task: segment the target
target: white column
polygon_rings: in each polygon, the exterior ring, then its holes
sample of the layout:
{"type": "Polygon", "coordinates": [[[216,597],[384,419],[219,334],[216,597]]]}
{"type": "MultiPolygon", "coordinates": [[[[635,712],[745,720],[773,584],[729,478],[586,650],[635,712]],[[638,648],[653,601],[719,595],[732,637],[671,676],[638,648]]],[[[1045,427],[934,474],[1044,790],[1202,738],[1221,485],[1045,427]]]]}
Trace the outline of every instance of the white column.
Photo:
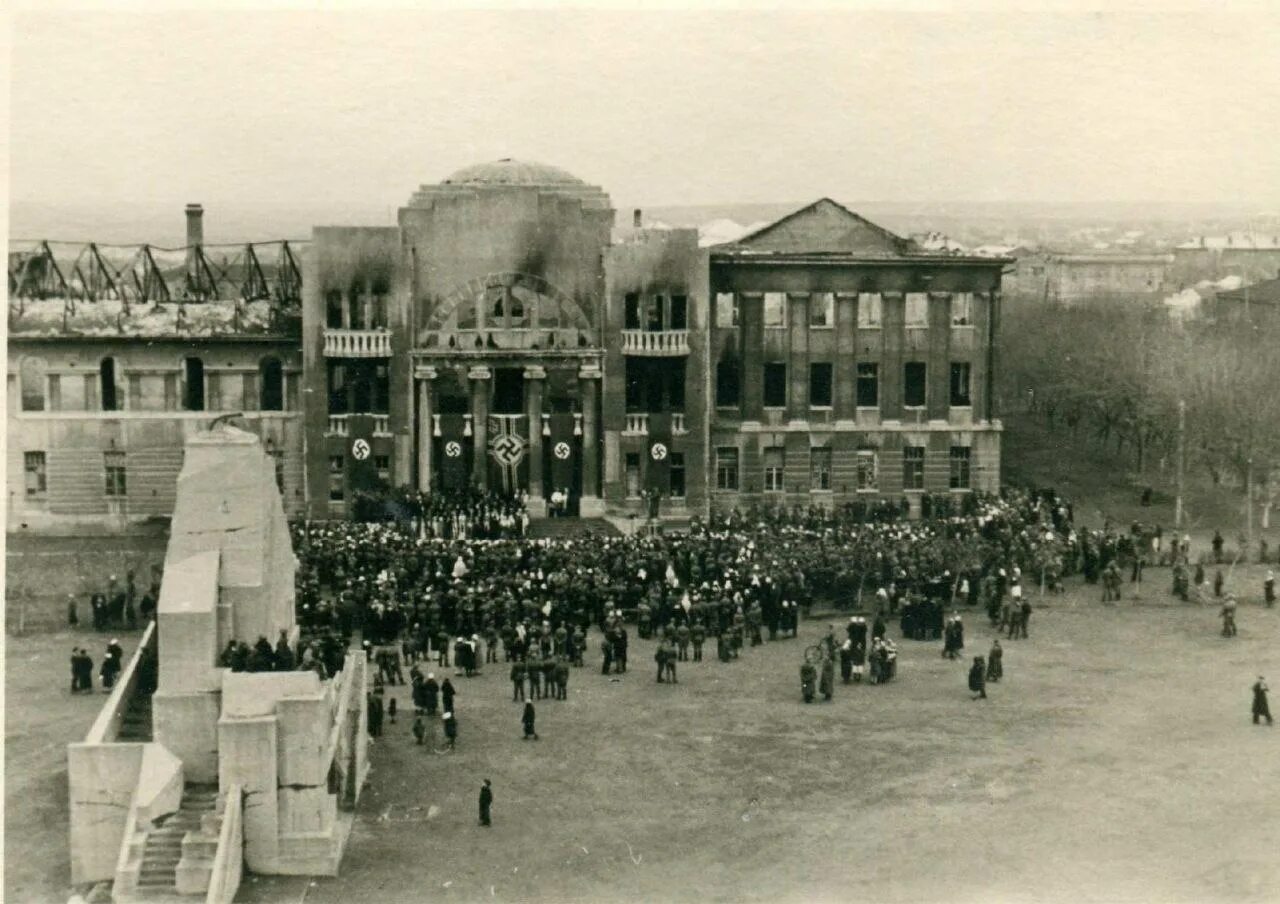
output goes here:
{"type": "Polygon", "coordinates": [[[414,374],[418,389],[418,413],[416,433],[417,447],[418,475],[417,489],[422,492],[429,492],[431,488],[431,479],[433,432],[433,382],[437,375],[435,367],[415,367],[414,374]]]}

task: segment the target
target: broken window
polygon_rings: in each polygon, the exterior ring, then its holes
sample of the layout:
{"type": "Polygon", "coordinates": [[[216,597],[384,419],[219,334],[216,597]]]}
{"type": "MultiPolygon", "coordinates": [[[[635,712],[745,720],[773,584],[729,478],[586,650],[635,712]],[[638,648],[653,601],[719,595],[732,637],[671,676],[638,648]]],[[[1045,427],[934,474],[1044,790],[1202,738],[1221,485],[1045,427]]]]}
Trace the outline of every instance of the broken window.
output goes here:
{"type": "Polygon", "coordinates": [[[878,293],[859,293],[857,303],[857,325],[859,329],[876,328],[881,327],[882,313],[882,296],[878,293]]]}
{"type": "Polygon", "coordinates": [[[347,367],[339,362],[329,362],[328,382],[329,414],[347,414],[349,410],[349,391],[347,381],[347,367]]]}
{"type": "Polygon", "coordinates": [[[717,363],[716,372],[716,406],[721,407],[737,407],[740,403],[740,380],[739,365],[737,359],[726,359],[717,363]]]}
{"type": "Polygon", "coordinates": [[[283,368],[279,359],[274,357],[266,357],[261,360],[259,370],[260,411],[282,411],[284,407],[283,368]]]}
{"type": "Polygon", "coordinates": [[[763,303],[764,307],[764,328],[786,328],[786,305],[787,297],[785,293],[775,292],[764,293],[763,303]]]}
{"type": "Polygon", "coordinates": [[[42,359],[34,357],[23,358],[20,368],[20,378],[21,406],[23,411],[44,411],[46,404],[46,362],[42,359]]]}
{"type": "Polygon", "coordinates": [[[905,326],[912,328],[928,327],[928,293],[907,293],[905,297],[905,326]]]}
{"type": "Polygon", "coordinates": [[[24,453],[25,484],[27,496],[39,496],[45,494],[47,489],[46,470],[46,457],[44,451],[31,451],[24,453]]]}
{"type": "Polygon", "coordinates": [[[825,328],[834,326],[835,293],[815,293],[810,297],[809,312],[809,327],[825,328]]]}
{"type": "Polygon", "coordinates": [[[186,411],[201,411],[205,409],[205,379],[203,361],[198,357],[187,357],[184,361],[184,387],[183,406],[186,411]]]}
{"type": "Polygon", "coordinates": [[[833,401],[833,365],[828,362],[816,362],[810,364],[809,403],[811,407],[822,408],[832,407],[833,401]]]}
{"type": "Polygon", "coordinates": [[[675,499],[683,499],[686,495],[686,474],[684,453],[671,452],[669,456],[669,492],[671,497],[675,499]]]}
{"type": "Polygon", "coordinates": [[[343,293],[339,290],[330,290],[326,295],[326,327],[333,329],[343,329],[343,293]]]}
{"type": "Polygon", "coordinates": [[[663,295],[652,296],[647,305],[646,312],[646,330],[652,332],[661,331],[663,328],[663,295]]]}
{"type": "Polygon", "coordinates": [[[857,368],[856,405],[860,407],[876,408],[879,404],[878,397],[878,363],[858,363],[857,368]]]}
{"type": "Polygon", "coordinates": [[[971,407],[971,364],[967,362],[952,362],[950,368],[950,405],[954,407],[971,407]]]}
{"type": "Polygon", "coordinates": [[[688,300],[686,295],[672,295],[670,301],[670,321],[669,328],[673,330],[684,330],[688,328],[687,322],[688,316],[688,300]]]}
{"type": "Polygon", "coordinates": [[[715,297],[716,326],[720,328],[736,328],[739,324],[739,312],[738,299],[734,293],[717,293],[715,297]]]}
{"type": "Polygon", "coordinates": [[[627,452],[625,456],[624,472],[625,476],[625,490],[627,498],[639,498],[641,493],[640,466],[640,454],[635,452],[627,452]]]}
{"type": "Polygon", "coordinates": [[[99,379],[99,394],[101,411],[113,411],[118,410],[116,363],[115,358],[107,357],[100,362],[99,379]]]}
{"type": "Polygon", "coordinates": [[[636,330],[640,329],[639,294],[633,292],[625,294],[624,303],[624,329],[632,330],[636,330]]]}
{"type": "Polygon", "coordinates": [[[973,326],[973,293],[953,293],[951,297],[951,321],[953,326],[973,326]]]}
{"type": "Polygon", "coordinates": [[[377,477],[380,481],[389,482],[390,478],[390,455],[373,455],[375,469],[377,477]]]}
{"type": "Polygon", "coordinates": [[[927,371],[926,364],[922,362],[907,362],[904,367],[904,383],[903,404],[907,407],[922,407],[926,405],[927,385],[926,381],[927,371]]]}
{"type": "Polygon", "coordinates": [[[342,501],[344,497],[344,455],[329,455],[329,500],[334,501],[342,501]]]}
{"type": "Polygon", "coordinates": [[[763,369],[763,403],[765,407],[781,408],[785,407],[787,394],[786,377],[786,364],[779,362],[765,363],[763,369]]]}

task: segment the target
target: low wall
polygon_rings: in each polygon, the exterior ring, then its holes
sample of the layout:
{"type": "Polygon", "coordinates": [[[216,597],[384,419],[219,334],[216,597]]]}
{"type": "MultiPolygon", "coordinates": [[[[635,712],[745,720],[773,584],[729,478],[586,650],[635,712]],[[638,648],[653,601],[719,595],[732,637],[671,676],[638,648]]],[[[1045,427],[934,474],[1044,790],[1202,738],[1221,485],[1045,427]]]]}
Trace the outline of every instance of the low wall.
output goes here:
{"type": "Polygon", "coordinates": [[[231,904],[234,900],[242,878],[244,857],[242,810],[243,793],[240,785],[234,785],[226,790],[224,807],[217,851],[211,873],[209,885],[205,900],[206,904],[231,904]]]}
{"type": "Polygon", "coordinates": [[[137,649],[126,665],[84,740],[67,746],[69,806],[69,829],[72,882],[78,884],[112,878],[143,761],[144,743],[116,743],[128,704],[137,688],[142,652],[148,647],[154,652],[156,642],[155,623],[150,623],[144,632],[137,649]]]}

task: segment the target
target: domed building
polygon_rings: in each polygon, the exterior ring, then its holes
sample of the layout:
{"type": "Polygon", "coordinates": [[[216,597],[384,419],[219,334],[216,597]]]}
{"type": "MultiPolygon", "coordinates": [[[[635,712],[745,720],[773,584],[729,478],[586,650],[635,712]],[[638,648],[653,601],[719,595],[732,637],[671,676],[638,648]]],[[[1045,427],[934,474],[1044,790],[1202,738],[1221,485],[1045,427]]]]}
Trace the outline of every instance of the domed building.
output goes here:
{"type": "Polygon", "coordinates": [[[453,491],[469,486],[527,492],[536,516],[556,490],[565,491],[581,515],[641,513],[646,489],[663,497],[662,514],[678,518],[745,503],[837,505],[887,494],[919,500],[921,493],[998,486],[999,426],[990,407],[991,342],[1002,261],[928,253],[826,198],[728,245],[700,250],[694,229],[644,229],[639,218],[614,241],[614,210],[606,192],[556,166],[506,159],[469,166],[412,193],[392,229],[316,228],[305,292],[307,435],[324,437],[308,450],[308,505],[313,518],[341,515],[357,489],[380,482],[453,491]]]}

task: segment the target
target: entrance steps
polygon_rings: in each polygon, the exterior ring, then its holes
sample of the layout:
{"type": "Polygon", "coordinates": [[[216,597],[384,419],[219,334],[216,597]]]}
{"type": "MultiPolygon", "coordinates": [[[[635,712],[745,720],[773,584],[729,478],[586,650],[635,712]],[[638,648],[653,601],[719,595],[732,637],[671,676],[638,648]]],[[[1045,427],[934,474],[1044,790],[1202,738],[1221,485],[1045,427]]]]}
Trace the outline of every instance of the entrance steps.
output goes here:
{"type": "Polygon", "coordinates": [[[221,819],[217,786],[189,783],[184,788],[180,809],[147,834],[135,887],[123,896],[117,891],[113,900],[132,902],[192,902],[207,892],[218,845],[221,819]]]}
{"type": "Polygon", "coordinates": [[[575,538],[585,536],[620,536],[621,532],[612,524],[603,518],[587,518],[566,517],[562,518],[543,518],[531,519],[526,536],[534,539],[551,538],[575,538]]]}

